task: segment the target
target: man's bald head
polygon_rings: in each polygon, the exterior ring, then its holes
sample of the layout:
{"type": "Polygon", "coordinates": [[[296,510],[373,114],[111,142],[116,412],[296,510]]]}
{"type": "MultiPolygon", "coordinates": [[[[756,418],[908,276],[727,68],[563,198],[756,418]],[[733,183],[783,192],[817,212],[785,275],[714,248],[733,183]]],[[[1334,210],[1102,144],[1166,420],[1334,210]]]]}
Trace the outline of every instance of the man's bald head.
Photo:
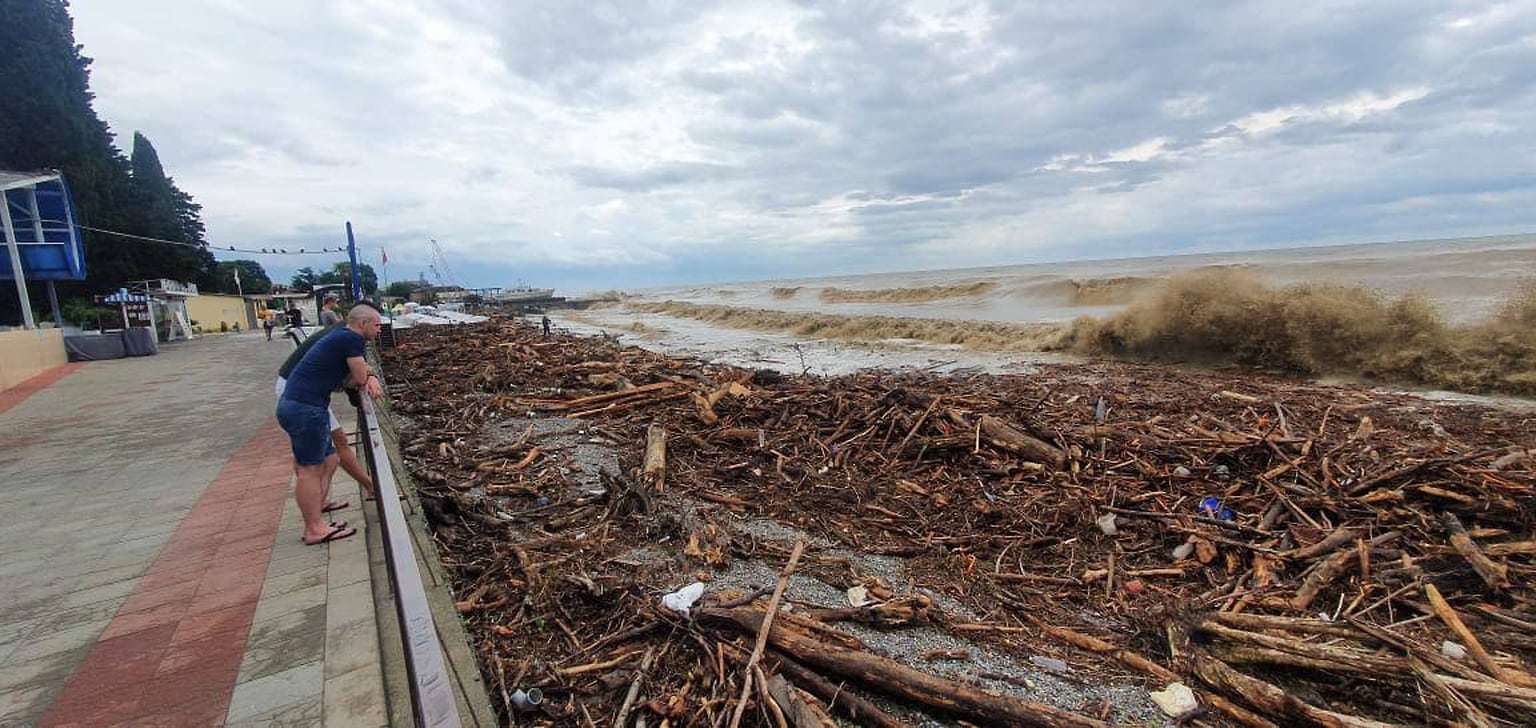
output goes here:
{"type": "Polygon", "coordinates": [[[356,305],[347,313],[346,324],[348,328],[361,335],[366,339],[371,340],[377,337],[380,331],[381,319],[379,312],[375,309],[366,305],[356,305]]]}
{"type": "Polygon", "coordinates": [[[375,323],[380,321],[380,314],[370,306],[362,305],[358,305],[353,307],[348,313],[346,319],[347,325],[352,327],[359,326],[365,323],[373,322],[375,323]]]}

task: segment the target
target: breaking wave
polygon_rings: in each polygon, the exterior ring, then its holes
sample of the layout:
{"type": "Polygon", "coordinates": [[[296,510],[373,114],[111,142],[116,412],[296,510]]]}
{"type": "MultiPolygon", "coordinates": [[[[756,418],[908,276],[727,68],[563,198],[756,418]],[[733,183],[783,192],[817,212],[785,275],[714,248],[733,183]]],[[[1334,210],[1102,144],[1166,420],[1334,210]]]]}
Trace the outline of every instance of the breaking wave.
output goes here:
{"type": "Polygon", "coordinates": [[[674,301],[628,304],[628,310],[689,318],[730,328],[789,333],[794,335],[846,341],[876,342],[888,340],[912,340],[941,345],[959,346],[968,349],[998,351],[1042,351],[1059,348],[1064,327],[1053,324],[1025,324],[864,315],[810,314],[674,301]]]}
{"type": "Polygon", "coordinates": [[[1230,363],[1307,375],[1341,375],[1472,392],[1495,391],[1526,395],[1536,394],[1536,284],[1528,283],[1487,320],[1467,325],[1448,325],[1428,301],[1415,295],[1389,297],[1363,287],[1312,283],[1272,288],[1237,270],[1210,270],[1176,276],[1139,297],[1120,313],[1100,319],[1084,317],[1073,322],[1058,343],[1065,349],[1078,353],[1164,361],[1191,361],[1210,364],[1230,363]]]}
{"type": "Polygon", "coordinates": [[[995,290],[998,284],[991,282],[974,282],[976,283],[941,286],[906,287],[875,289],[846,289],[834,287],[825,288],[819,291],[818,296],[823,302],[834,303],[856,302],[861,303],[918,303],[960,297],[981,295],[995,290]]]}
{"type": "Polygon", "coordinates": [[[790,299],[795,297],[802,288],[795,285],[795,287],[775,287],[770,289],[770,293],[773,298],[781,300],[790,299]]]}
{"type": "Polygon", "coordinates": [[[1488,319],[1465,325],[1448,324],[1425,298],[1413,295],[1390,297],[1364,287],[1319,283],[1272,287],[1239,270],[1216,268],[1177,275],[1167,279],[1113,279],[1085,288],[1094,292],[1140,289],[1124,309],[1105,318],[1081,317],[1068,324],[1026,323],[794,312],[673,301],[625,303],[630,310],[695,319],[719,326],[856,342],[906,340],[983,351],[1016,352],[1070,352],[1082,355],[1211,365],[1230,364],[1310,376],[1334,375],[1463,391],[1536,395],[1536,281],[1528,282],[1488,319]]]}

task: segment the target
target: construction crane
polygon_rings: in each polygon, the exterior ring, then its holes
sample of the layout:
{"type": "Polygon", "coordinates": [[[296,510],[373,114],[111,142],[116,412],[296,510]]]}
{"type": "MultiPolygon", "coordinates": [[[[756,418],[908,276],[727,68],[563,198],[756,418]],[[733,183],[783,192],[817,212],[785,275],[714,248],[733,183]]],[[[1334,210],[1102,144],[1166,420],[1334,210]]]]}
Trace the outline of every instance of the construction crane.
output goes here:
{"type": "Polygon", "coordinates": [[[446,287],[463,288],[463,282],[455,275],[448,262],[439,243],[434,239],[429,239],[432,253],[432,262],[429,266],[439,284],[446,287]]]}

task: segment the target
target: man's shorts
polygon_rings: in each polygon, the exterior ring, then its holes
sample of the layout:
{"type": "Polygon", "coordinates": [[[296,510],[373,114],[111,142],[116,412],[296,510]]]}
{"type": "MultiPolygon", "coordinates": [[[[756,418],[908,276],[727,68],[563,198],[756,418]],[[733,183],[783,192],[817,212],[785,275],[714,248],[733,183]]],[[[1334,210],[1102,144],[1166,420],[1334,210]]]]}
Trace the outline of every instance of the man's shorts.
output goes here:
{"type": "Polygon", "coordinates": [[[296,463],[302,466],[320,465],[331,455],[336,452],[330,434],[328,408],[305,404],[286,399],[280,399],[276,413],[279,424],[290,437],[291,447],[296,463]]]}
{"type": "MultiPolygon", "coordinates": [[[[333,412],[327,407],[327,411],[329,415],[330,429],[334,431],[342,428],[342,424],[333,412]]],[[[280,401],[285,390],[286,384],[286,379],[282,377],[278,377],[276,381],[275,392],[280,401]]]]}

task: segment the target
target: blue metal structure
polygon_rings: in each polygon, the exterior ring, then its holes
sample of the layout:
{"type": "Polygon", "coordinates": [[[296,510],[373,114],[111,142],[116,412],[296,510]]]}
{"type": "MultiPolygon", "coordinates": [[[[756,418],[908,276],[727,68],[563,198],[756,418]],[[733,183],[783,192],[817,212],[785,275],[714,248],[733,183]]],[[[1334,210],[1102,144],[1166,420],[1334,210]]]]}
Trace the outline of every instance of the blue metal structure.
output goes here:
{"type": "MultiPolygon", "coordinates": [[[[83,280],[86,276],[85,256],[68,187],[59,173],[28,173],[0,172],[0,186],[6,187],[0,194],[4,199],[17,245],[24,281],[83,280]]],[[[0,280],[13,280],[16,276],[9,256],[0,255],[0,280]]]]}
{"type": "Polygon", "coordinates": [[[350,221],[346,221],[346,227],[350,268],[350,288],[353,302],[362,301],[362,290],[360,278],[358,274],[358,259],[355,241],[350,221]]]}

